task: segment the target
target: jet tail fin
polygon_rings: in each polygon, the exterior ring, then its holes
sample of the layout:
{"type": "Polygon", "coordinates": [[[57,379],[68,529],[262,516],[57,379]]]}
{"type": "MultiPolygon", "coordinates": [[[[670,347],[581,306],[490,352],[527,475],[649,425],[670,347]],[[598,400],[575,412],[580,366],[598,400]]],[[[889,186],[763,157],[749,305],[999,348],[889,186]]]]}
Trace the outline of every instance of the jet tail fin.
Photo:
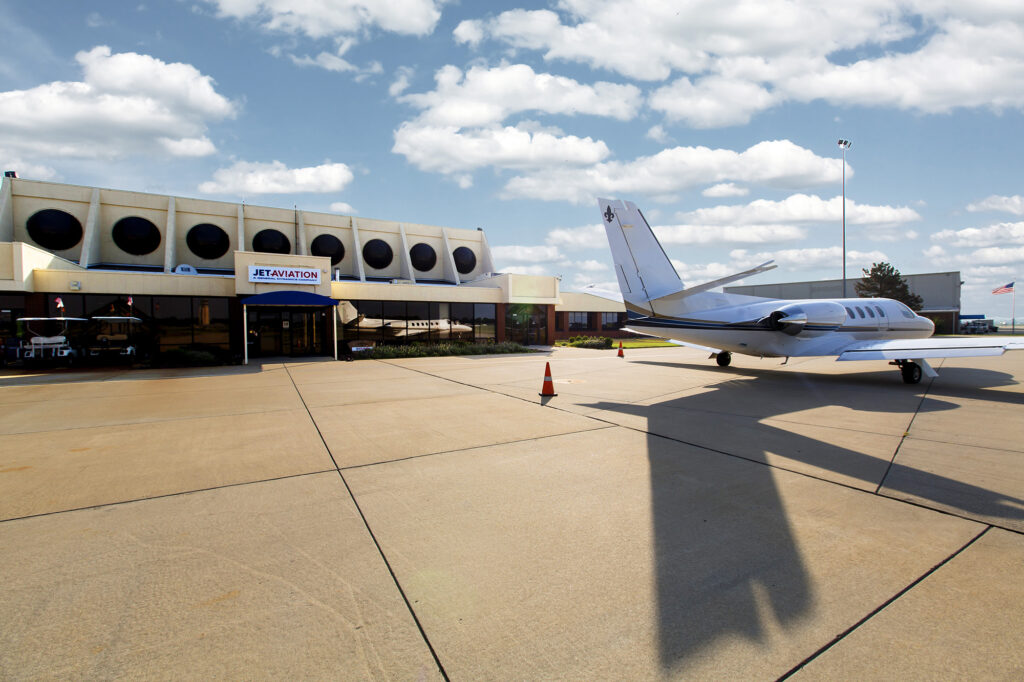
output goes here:
{"type": "Polygon", "coordinates": [[[683,290],[683,284],[646,220],[635,204],[616,200],[598,199],[616,270],[617,279],[627,307],[648,315],[653,313],[651,301],[683,290]]]}

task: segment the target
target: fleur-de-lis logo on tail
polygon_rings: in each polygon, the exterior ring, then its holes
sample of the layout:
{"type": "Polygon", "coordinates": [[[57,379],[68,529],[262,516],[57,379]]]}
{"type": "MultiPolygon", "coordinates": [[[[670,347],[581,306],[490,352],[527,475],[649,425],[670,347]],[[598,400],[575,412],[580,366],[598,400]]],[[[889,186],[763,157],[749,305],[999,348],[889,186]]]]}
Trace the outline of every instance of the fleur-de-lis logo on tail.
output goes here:
{"type": "Polygon", "coordinates": [[[603,214],[606,222],[611,223],[614,218],[614,214],[611,209],[610,204],[606,209],[605,213],[603,214]]]}

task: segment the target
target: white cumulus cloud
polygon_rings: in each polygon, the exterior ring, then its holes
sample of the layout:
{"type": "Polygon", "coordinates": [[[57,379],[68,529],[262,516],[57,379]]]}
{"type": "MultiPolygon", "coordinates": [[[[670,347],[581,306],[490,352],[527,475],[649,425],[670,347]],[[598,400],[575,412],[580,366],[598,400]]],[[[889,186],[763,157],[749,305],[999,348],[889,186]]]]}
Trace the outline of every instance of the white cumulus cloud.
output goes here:
{"type": "Polygon", "coordinates": [[[704,189],[701,195],[711,198],[719,198],[745,196],[749,194],[749,188],[744,187],[731,183],[720,183],[704,189]]]}
{"type": "Polygon", "coordinates": [[[788,102],[826,101],[836,105],[884,106],[926,113],[944,113],[959,108],[1024,109],[1024,14],[1019,3],[1003,2],[954,3],[907,0],[900,2],[821,3],[808,0],[723,0],[719,2],[644,2],[629,0],[560,0],[553,9],[504,11],[490,18],[465,21],[456,30],[456,40],[476,46],[488,39],[503,43],[518,51],[537,51],[549,62],[576,62],[638,80],[666,83],[652,92],[648,103],[669,119],[702,128],[743,124],[763,110],[788,102]],[[835,56],[865,55],[851,62],[835,56]]]}
{"type": "Polygon", "coordinates": [[[254,195],[263,194],[298,193],[328,193],[342,190],[354,177],[348,166],[342,163],[327,163],[317,166],[301,168],[290,168],[276,160],[270,163],[248,162],[240,161],[227,168],[218,169],[214,174],[214,179],[200,184],[198,188],[201,193],[208,194],[254,195]]]}
{"type": "Polygon", "coordinates": [[[1024,215],[1024,198],[1020,195],[1006,196],[992,195],[978,202],[971,203],[967,206],[967,210],[971,212],[993,211],[1006,212],[1016,215],[1024,215]]]}
{"type": "Polygon", "coordinates": [[[296,2],[292,0],[205,0],[216,6],[220,15],[233,18],[259,21],[265,29],[293,33],[302,33],[312,38],[357,34],[373,28],[408,35],[426,35],[433,31],[441,15],[442,0],[331,0],[324,2],[296,2]]]}
{"type": "Polygon", "coordinates": [[[523,197],[550,200],[566,200],[576,203],[587,203],[596,197],[641,194],[668,196],[681,190],[717,182],[737,181],[777,188],[795,188],[810,185],[836,182],[841,178],[842,160],[821,157],[787,140],[759,142],[742,152],[704,147],[675,147],[627,162],[608,161],[581,168],[563,167],[548,168],[514,177],[506,185],[502,195],[507,198],[523,197]]]}
{"type": "Polygon", "coordinates": [[[459,127],[486,126],[501,122],[514,113],[529,111],[566,115],[585,114],[628,120],[635,117],[642,101],[638,87],[604,82],[586,85],[569,78],[545,73],[536,73],[530,66],[523,64],[504,64],[491,68],[476,66],[465,72],[455,66],[447,65],[435,73],[436,87],[432,92],[402,95],[399,100],[421,109],[420,119],[427,124],[459,127]]]}
{"type": "Polygon", "coordinates": [[[146,154],[156,148],[175,156],[201,156],[213,153],[216,147],[206,134],[208,123],[236,116],[237,105],[216,91],[213,79],[189,64],[164,62],[151,56],[134,53],[113,53],[108,46],[99,46],[75,55],[83,71],[83,82],[56,81],[25,90],[0,92],[0,147],[31,160],[49,157],[116,158],[131,154],[146,154]]]}
{"type": "Polygon", "coordinates": [[[993,246],[1004,244],[1024,244],[1024,222],[1005,222],[995,224],[982,228],[971,227],[958,230],[943,230],[932,235],[933,240],[943,242],[953,247],[960,247],[973,248],[993,246]]]}
{"type": "Polygon", "coordinates": [[[545,167],[557,164],[578,165],[592,165],[607,156],[610,152],[604,142],[573,136],[559,136],[545,132],[531,132],[521,127],[498,127],[463,130],[453,126],[446,127],[426,125],[416,122],[406,122],[401,125],[394,135],[395,142],[392,151],[403,155],[412,163],[423,170],[452,174],[465,186],[472,184],[467,172],[486,166],[517,169],[545,167]]]}

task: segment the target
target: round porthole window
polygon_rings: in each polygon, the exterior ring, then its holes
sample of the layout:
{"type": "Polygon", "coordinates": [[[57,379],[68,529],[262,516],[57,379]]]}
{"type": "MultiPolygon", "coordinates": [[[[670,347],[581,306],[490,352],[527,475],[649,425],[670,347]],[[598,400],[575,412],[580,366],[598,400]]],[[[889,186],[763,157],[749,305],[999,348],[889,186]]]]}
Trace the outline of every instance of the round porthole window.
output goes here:
{"type": "Polygon", "coordinates": [[[337,265],[344,258],[345,252],[344,246],[338,238],[329,234],[321,234],[314,239],[311,245],[311,251],[313,255],[321,257],[330,257],[332,265],[337,265]]]}
{"type": "Polygon", "coordinates": [[[203,259],[212,260],[222,257],[230,247],[230,240],[227,234],[218,226],[203,222],[192,227],[186,235],[186,243],[190,251],[195,255],[203,259]]]}
{"type": "Polygon", "coordinates": [[[372,239],[363,247],[363,257],[366,264],[375,269],[383,269],[389,266],[393,259],[393,252],[391,246],[384,241],[379,239],[372,239]]]}
{"type": "Polygon", "coordinates": [[[435,267],[437,260],[436,252],[430,245],[423,243],[419,243],[410,248],[410,259],[413,266],[416,270],[423,272],[429,271],[435,267]]]}
{"type": "Polygon", "coordinates": [[[26,225],[30,238],[37,244],[46,249],[57,251],[69,249],[80,243],[83,234],[82,224],[72,215],[63,211],[55,209],[44,209],[36,213],[29,218],[26,225]]]}
{"type": "Polygon", "coordinates": [[[473,271],[476,266],[476,257],[472,250],[464,246],[456,248],[453,252],[453,258],[458,272],[462,274],[467,274],[473,271]]]}
{"type": "Polygon", "coordinates": [[[133,255],[140,256],[152,253],[160,245],[161,237],[159,229],[149,220],[135,216],[119,219],[112,229],[112,236],[115,243],[122,251],[133,255]]]}
{"type": "Polygon", "coordinates": [[[258,252],[281,254],[289,254],[291,251],[291,245],[289,240],[284,234],[277,230],[271,229],[266,229],[257,233],[253,238],[253,249],[258,252]]]}

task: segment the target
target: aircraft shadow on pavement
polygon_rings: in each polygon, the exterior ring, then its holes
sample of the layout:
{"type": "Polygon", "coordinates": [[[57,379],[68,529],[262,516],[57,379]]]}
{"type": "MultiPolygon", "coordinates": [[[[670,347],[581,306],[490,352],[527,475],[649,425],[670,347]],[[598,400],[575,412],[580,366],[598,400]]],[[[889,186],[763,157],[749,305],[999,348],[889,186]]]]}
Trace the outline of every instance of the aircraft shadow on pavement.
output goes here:
{"type": "MultiPolygon", "coordinates": [[[[934,399],[922,401],[918,387],[893,386],[891,373],[849,377],[727,367],[736,379],[708,385],[703,392],[650,405],[597,402],[583,406],[646,418],[654,541],[660,661],[665,669],[676,668],[717,639],[738,636],[761,642],[770,628],[792,626],[811,614],[816,599],[778,491],[774,469],[750,462],[768,463],[769,451],[793,461],[796,465],[773,461],[776,466],[794,469],[818,469],[817,478],[852,477],[872,493],[899,464],[890,465],[885,456],[873,456],[767,424],[763,420],[831,404],[859,411],[905,415],[907,425],[918,412],[957,409],[955,404],[934,399]],[[683,448],[682,442],[702,449],[683,448]]],[[[901,487],[894,491],[941,504],[954,499],[967,516],[980,515],[1019,520],[1024,518],[1024,502],[928,472],[916,471],[896,477],[901,487]]],[[[986,385],[1013,383],[1007,374],[972,370],[974,393],[986,385]]],[[[679,369],[709,369],[695,364],[644,362],[679,369]]]]}

